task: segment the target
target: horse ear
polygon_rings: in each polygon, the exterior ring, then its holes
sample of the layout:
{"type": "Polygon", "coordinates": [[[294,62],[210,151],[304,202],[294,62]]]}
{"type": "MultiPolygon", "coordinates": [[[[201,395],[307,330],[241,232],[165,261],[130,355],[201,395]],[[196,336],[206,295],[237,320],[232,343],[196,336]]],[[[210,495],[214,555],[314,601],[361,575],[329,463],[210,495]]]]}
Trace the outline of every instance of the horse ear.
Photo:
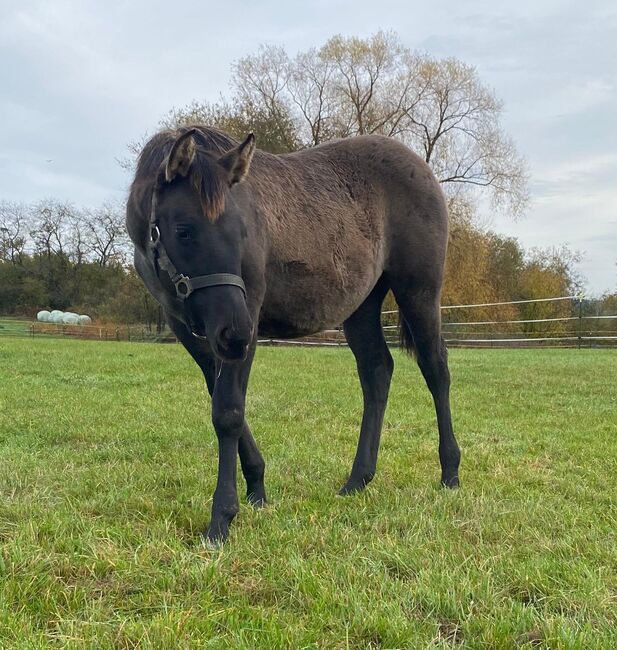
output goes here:
{"type": "Polygon", "coordinates": [[[182,134],[175,140],[166,162],[165,171],[165,177],[167,182],[172,182],[178,175],[186,177],[195,156],[195,143],[193,137],[196,129],[190,129],[182,134]]]}
{"type": "Polygon", "coordinates": [[[237,147],[222,155],[219,159],[219,163],[228,171],[229,177],[229,184],[232,185],[240,181],[247,175],[255,149],[255,137],[253,133],[249,133],[246,139],[237,147]]]}

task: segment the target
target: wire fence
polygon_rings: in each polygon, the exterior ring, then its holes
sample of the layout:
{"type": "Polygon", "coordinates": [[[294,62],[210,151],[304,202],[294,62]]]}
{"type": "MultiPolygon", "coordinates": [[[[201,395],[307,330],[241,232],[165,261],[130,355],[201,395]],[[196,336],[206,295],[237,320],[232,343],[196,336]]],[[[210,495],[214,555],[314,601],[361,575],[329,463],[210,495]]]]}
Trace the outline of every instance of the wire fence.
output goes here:
{"type": "MultiPolygon", "coordinates": [[[[448,347],[617,347],[617,314],[599,314],[600,302],[580,296],[560,296],[548,298],[442,306],[442,334],[448,347]]],[[[277,339],[263,339],[260,343],[275,345],[309,345],[342,346],[347,344],[341,327],[308,337],[291,342],[277,339]]],[[[398,310],[382,311],[382,325],[387,343],[392,346],[398,345],[398,310]]]]}
{"type": "Polygon", "coordinates": [[[557,297],[471,305],[455,305],[443,307],[443,336],[450,347],[460,346],[489,347],[606,347],[617,346],[617,315],[598,313],[602,307],[599,301],[586,299],[582,296],[563,296],[557,297]],[[473,314],[479,312],[488,317],[475,319],[473,314]],[[462,313],[468,318],[456,317],[462,313]],[[515,313],[519,318],[510,316],[515,313]]]}
{"type": "Polygon", "coordinates": [[[10,318],[0,318],[0,337],[62,338],[67,338],[87,340],[140,342],[176,342],[175,336],[166,328],[158,329],[154,326],[105,324],[97,325],[78,325],[60,324],[10,318]]]}
{"type": "MultiPolygon", "coordinates": [[[[600,313],[600,303],[580,296],[562,296],[558,297],[512,301],[442,306],[442,333],[447,345],[452,347],[617,347],[617,315],[600,313]]],[[[78,325],[58,324],[8,318],[0,318],[0,337],[11,336],[38,338],[67,338],[108,341],[153,342],[176,342],[174,335],[167,329],[137,325],[78,325]]],[[[342,326],[296,340],[260,339],[259,343],[265,345],[285,345],[339,347],[347,345],[342,326]]],[[[387,343],[392,346],[398,345],[398,310],[382,312],[382,325],[387,343]]]]}

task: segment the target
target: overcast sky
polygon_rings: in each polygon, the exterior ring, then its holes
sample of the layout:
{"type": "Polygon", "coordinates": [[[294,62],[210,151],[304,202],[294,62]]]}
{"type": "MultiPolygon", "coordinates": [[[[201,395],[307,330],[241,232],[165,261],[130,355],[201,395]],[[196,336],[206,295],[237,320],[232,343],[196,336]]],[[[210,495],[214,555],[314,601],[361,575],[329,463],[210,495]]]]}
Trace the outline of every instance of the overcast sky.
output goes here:
{"type": "Polygon", "coordinates": [[[397,31],[405,46],[439,57],[454,56],[476,67],[482,80],[505,102],[504,126],[530,164],[532,201],[525,218],[517,222],[489,215],[493,230],[518,237],[525,246],[569,245],[585,254],[580,269],[592,294],[617,287],[617,3],[610,0],[578,2],[523,0],[513,3],[480,0],[429,2],[382,0],[292,2],[280,0],[219,2],[139,0],[97,2],[86,0],[20,1],[0,0],[0,199],[26,202],[51,197],[93,206],[109,198],[124,198],[130,179],[115,161],[126,154],[126,143],[155,128],[160,118],[173,106],[182,106],[194,99],[215,99],[228,90],[231,63],[264,43],[283,45],[290,54],[321,43],[334,34],[367,36],[380,29],[397,31]]]}

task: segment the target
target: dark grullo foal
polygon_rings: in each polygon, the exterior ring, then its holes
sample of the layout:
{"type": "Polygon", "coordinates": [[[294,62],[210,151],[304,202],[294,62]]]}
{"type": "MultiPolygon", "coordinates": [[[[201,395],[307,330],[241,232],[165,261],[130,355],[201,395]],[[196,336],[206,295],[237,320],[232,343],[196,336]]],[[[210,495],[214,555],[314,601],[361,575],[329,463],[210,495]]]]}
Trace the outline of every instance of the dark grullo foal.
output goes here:
{"type": "Polygon", "coordinates": [[[196,126],[162,131],[147,143],[140,156],[127,205],[127,227],[135,248],[135,265],[147,288],[163,307],[171,329],[202,369],[212,401],[212,418],[218,441],[218,478],[207,537],[213,543],[226,539],[231,521],[239,510],[235,466],[239,455],[250,501],[257,507],[266,502],[263,459],[244,417],[247,385],[258,335],[279,338],[301,337],[344,323],[345,334],[356,361],[365,402],[358,446],[351,473],[340,494],[362,490],[375,474],[380,436],[394,363],[380,324],[381,305],[390,288],[401,311],[401,340],[408,351],[414,353],[434,401],[437,416],[442,485],[458,487],[459,450],[452,428],[449,400],[450,381],[446,350],[440,335],[440,295],[447,241],[447,210],[440,186],[426,163],[398,141],[380,136],[363,136],[335,141],[291,154],[273,155],[257,150],[252,133],[241,144],[214,128],[196,126]]]}

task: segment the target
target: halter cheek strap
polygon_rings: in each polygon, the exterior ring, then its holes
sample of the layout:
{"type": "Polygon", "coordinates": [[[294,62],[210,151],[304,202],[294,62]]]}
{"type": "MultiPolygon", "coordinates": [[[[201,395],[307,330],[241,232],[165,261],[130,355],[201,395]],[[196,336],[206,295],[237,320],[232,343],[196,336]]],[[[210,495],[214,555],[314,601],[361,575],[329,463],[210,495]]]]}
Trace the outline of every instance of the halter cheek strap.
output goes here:
{"type": "Polygon", "coordinates": [[[169,257],[162,242],[155,215],[156,201],[156,189],[153,193],[150,220],[150,240],[149,244],[155,267],[157,263],[159,267],[167,273],[176,290],[177,297],[183,301],[196,290],[216,286],[236,286],[240,288],[246,299],[246,288],[243,280],[240,276],[229,273],[218,273],[199,276],[191,278],[179,272],[169,257]]]}

